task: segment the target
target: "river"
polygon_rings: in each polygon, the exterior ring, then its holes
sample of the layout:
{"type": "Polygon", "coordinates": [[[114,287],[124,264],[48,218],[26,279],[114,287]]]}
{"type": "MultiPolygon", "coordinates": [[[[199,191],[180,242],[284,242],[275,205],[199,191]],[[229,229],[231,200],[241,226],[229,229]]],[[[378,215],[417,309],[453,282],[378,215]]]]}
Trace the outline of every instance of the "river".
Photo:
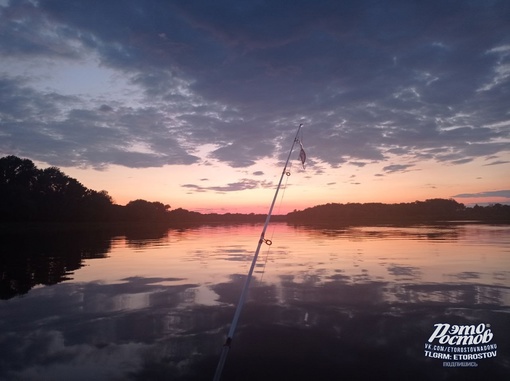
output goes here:
{"type": "MultiPolygon", "coordinates": [[[[262,247],[249,294],[224,369],[222,380],[472,380],[507,380],[510,373],[510,225],[464,224],[352,227],[303,227],[278,223],[270,226],[265,236],[273,242],[262,247]]],[[[223,225],[112,234],[96,231],[84,233],[77,231],[21,232],[4,236],[2,245],[0,319],[0,380],[114,380],[211,380],[262,228],[258,225],[223,225]]]]}

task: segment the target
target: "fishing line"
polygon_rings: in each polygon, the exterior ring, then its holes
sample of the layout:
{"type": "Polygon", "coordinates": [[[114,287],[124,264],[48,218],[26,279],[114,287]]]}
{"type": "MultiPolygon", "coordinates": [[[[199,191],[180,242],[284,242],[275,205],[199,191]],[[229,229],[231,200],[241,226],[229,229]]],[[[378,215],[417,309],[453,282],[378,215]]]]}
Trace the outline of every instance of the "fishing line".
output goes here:
{"type": "MultiPolygon", "coordinates": [[[[282,195],[281,195],[277,214],[280,215],[283,201],[287,187],[289,178],[292,172],[291,173],[293,163],[291,160],[288,164],[288,168],[285,172],[286,178],[283,188],[282,195]]],[[[303,170],[305,170],[304,162],[306,159],[306,155],[303,148],[303,132],[304,131],[300,130],[300,134],[298,134],[295,139],[295,143],[300,143],[301,151],[298,158],[302,161],[303,170]]],[[[261,276],[260,280],[261,282],[265,273],[269,253],[276,227],[276,225],[273,225],[271,236],[269,242],[271,242],[267,250],[264,262],[261,276]]]]}
{"type": "MultiPolygon", "coordinates": [[[[288,174],[287,170],[294,147],[296,143],[300,142],[298,138],[302,125],[300,124],[297,131],[289,153],[282,173],[268,212],[265,223],[260,236],[257,247],[253,256],[250,268],[240,295],[239,301],[236,307],[232,321],[227,336],[226,340],[223,346],[213,380],[218,381],[220,380],[224,365],[230,348],[243,306],[246,300],[250,284],[261,247],[264,242],[269,245],[273,242],[265,238],[265,234],[270,221],[271,215],[277,199],[278,193],[283,181],[283,177],[288,174]]],[[[306,159],[303,148],[301,146],[300,158],[303,165],[306,159]]]]}
{"type": "MultiPolygon", "coordinates": [[[[261,283],[263,280],[265,272],[268,259],[270,248],[271,250],[271,245],[268,245],[268,246],[265,257],[261,274],[259,282],[261,283]]],[[[273,241],[271,240],[270,240],[271,242],[273,241]]]]}
{"type": "MultiPolygon", "coordinates": [[[[277,215],[280,215],[283,202],[288,183],[288,180],[291,174],[292,166],[292,162],[289,163],[289,168],[286,173],[286,179],[284,184],[282,188],[282,193],[277,210],[277,215]]],[[[265,272],[267,264],[270,248],[271,250],[271,245],[268,245],[264,262],[263,266],[263,270],[260,278],[260,282],[262,282],[265,272]]],[[[276,225],[273,225],[270,240],[272,242],[274,234],[276,229],[276,225]]]]}

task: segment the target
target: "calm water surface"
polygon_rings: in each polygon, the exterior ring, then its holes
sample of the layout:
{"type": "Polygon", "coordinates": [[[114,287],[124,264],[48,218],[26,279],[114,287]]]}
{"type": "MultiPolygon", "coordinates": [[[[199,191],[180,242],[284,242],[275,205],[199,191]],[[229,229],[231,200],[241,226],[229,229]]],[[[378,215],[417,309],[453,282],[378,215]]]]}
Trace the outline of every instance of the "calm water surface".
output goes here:
{"type": "MultiPolygon", "coordinates": [[[[274,244],[262,248],[251,289],[224,371],[223,380],[508,380],[510,368],[510,226],[472,224],[404,227],[355,227],[332,229],[295,227],[275,223],[266,235],[274,244]],[[456,345],[436,339],[428,343],[437,323],[472,327],[474,344],[456,345]]],[[[258,225],[237,225],[151,232],[147,234],[110,235],[101,233],[23,233],[3,237],[1,270],[0,331],[0,380],[211,380],[262,227],[258,225]]]]}

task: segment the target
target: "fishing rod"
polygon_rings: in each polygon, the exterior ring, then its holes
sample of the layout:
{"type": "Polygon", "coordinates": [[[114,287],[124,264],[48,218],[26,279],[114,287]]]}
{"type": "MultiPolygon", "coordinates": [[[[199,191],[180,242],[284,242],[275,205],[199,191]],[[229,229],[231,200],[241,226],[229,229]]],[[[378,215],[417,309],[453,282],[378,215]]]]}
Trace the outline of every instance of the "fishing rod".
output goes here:
{"type": "Polygon", "coordinates": [[[289,176],[291,174],[286,170],[295,145],[298,141],[301,147],[300,158],[303,165],[306,159],[306,155],[301,142],[298,138],[302,125],[300,124],[297,131],[291,148],[284,167],[270,207],[258,243],[250,268],[241,293],[234,315],[226,340],[223,346],[219,361],[216,370],[213,381],[218,381],[220,380],[223,369],[233,338],[241,312],[247,296],[249,287],[262,243],[270,245],[273,243],[269,240],[264,238],[277,197],[280,188],[285,175],[289,176]]]}

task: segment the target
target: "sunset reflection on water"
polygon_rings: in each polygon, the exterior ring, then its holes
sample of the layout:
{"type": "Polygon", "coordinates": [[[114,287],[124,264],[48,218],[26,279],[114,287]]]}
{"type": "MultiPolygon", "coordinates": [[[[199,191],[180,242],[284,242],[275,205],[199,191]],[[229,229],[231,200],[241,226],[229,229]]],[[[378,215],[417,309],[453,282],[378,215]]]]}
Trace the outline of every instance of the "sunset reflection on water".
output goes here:
{"type": "MultiPolygon", "coordinates": [[[[462,380],[490,376],[491,380],[504,379],[510,368],[506,359],[510,353],[510,227],[473,224],[448,224],[429,226],[317,227],[292,226],[281,224],[270,225],[266,236],[273,244],[262,246],[250,291],[224,372],[223,380],[340,379],[462,380]],[[444,369],[438,360],[423,357],[423,345],[435,324],[440,322],[459,324],[491,323],[498,349],[497,357],[481,361],[476,369],[444,369]]],[[[10,297],[0,302],[0,379],[37,381],[69,379],[120,380],[210,380],[212,376],[262,229],[262,225],[229,225],[142,232],[97,237],[97,246],[91,246],[91,233],[64,245],[64,236],[47,237],[44,252],[38,252],[38,246],[25,247],[27,270],[34,272],[34,261],[48,260],[42,269],[60,269],[65,275],[57,285],[35,287],[22,297],[10,297]],[[71,249],[73,269],[66,269],[64,259],[71,249]]],[[[22,275],[19,259],[2,273],[11,277],[10,286],[26,282],[28,286],[10,288],[9,293],[29,288],[33,273],[22,275]]],[[[9,248],[15,252],[17,239],[9,248]]],[[[36,279],[44,279],[44,274],[39,272],[36,279]]]]}
{"type": "MultiPolygon", "coordinates": [[[[507,229],[477,225],[454,226],[386,227],[355,227],[339,229],[315,229],[276,224],[266,236],[272,239],[273,245],[262,247],[255,272],[255,280],[282,287],[282,280],[291,277],[294,283],[321,284],[337,279],[347,284],[357,284],[367,282],[384,282],[390,284],[429,284],[433,283],[508,286],[510,282],[510,261],[508,253],[510,245],[507,229]]],[[[167,235],[156,240],[140,242],[129,241],[124,237],[115,237],[106,261],[91,260],[72,276],[71,282],[121,283],[133,277],[155,278],[154,286],[196,284],[194,291],[198,303],[213,304],[216,296],[209,286],[228,281],[234,275],[246,275],[260,234],[261,226],[253,225],[206,227],[178,231],[170,230],[167,235]]],[[[505,297],[505,306],[510,301],[505,297]]],[[[391,292],[387,297],[392,300],[391,292]]]]}

